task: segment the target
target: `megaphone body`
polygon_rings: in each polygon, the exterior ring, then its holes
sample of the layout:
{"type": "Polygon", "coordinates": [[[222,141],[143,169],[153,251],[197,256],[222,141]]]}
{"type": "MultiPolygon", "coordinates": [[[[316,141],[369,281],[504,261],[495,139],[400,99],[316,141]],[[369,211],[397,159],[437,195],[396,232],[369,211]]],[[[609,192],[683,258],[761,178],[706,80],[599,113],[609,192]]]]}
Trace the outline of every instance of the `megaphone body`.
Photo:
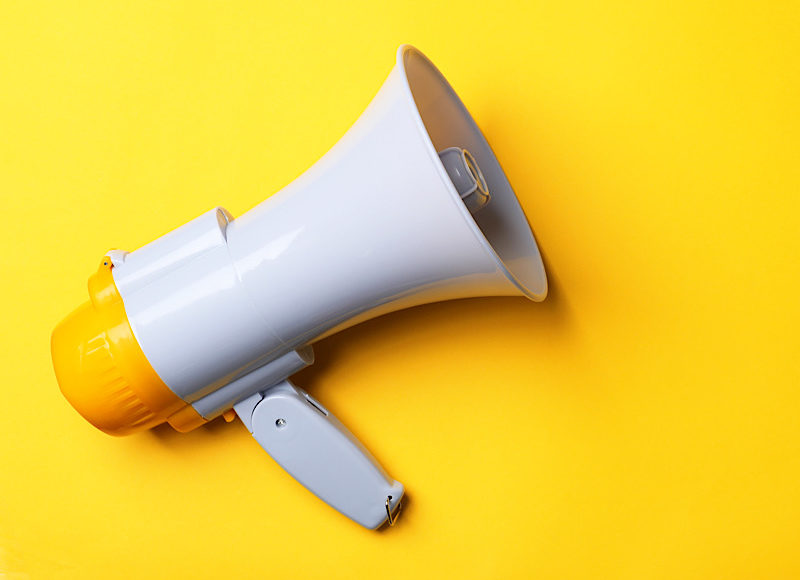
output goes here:
{"type": "Polygon", "coordinates": [[[238,415],[268,453],[311,491],[340,511],[370,529],[393,522],[405,490],[322,405],[286,379],[313,361],[312,343],[354,324],[389,312],[430,302],[476,296],[521,295],[540,301],[548,287],[540,254],[521,208],[492,150],[457,96],[435,67],[415,48],[403,46],[387,81],[354,126],[318,163],[285,188],[237,219],[218,207],[134,252],[110,251],[89,283],[90,300],[55,327],[52,340],[53,361],[63,394],[85,418],[108,433],[127,434],[166,422],[186,431],[220,415],[238,415]]]}

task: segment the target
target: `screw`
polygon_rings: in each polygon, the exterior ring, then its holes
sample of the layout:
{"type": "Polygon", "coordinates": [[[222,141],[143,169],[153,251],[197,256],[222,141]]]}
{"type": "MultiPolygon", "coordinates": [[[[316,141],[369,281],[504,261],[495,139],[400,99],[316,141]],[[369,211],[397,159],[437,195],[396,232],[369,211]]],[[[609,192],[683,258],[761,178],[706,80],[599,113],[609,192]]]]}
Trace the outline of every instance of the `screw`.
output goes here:
{"type": "Polygon", "coordinates": [[[275,422],[275,425],[279,428],[281,428],[285,426],[286,424],[286,420],[282,418],[278,418],[275,422]]]}

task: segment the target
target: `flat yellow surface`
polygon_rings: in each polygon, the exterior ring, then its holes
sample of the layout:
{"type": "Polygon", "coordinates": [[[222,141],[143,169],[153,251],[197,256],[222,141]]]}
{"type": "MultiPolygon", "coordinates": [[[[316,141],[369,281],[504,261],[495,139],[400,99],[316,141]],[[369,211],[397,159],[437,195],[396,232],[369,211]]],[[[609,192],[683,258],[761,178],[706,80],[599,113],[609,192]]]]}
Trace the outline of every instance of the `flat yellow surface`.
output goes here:
{"type": "Polygon", "coordinates": [[[634,3],[425,1],[332,3],[287,2],[0,2],[0,194],[2,198],[0,380],[0,578],[652,578],[800,578],[800,366],[798,362],[800,216],[800,11],[796,2],[634,3]],[[61,397],[51,368],[48,333],[61,318],[86,298],[86,280],[108,248],[134,249],[218,204],[239,215],[299,175],[343,134],[380,87],[402,42],[417,44],[444,71],[481,125],[509,175],[546,256],[552,295],[542,304],[500,297],[431,305],[370,321],[319,343],[316,366],[295,378],[346,423],[408,489],[410,500],[398,526],[382,534],[363,530],[311,496],[266,456],[240,424],[217,421],[185,436],[164,428],[118,440],[93,429],[61,397]]]}

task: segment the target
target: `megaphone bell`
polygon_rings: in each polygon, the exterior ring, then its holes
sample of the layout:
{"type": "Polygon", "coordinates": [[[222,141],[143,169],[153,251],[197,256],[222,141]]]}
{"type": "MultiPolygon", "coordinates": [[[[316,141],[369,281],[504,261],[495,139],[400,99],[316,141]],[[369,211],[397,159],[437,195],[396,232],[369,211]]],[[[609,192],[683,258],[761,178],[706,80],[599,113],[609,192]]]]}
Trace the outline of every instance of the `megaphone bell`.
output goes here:
{"type": "Polygon", "coordinates": [[[545,271],[534,237],[511,187],[487,141],[447,81],[425,56],[409,45],[398,49],[396,65],[373,101],[347,134],[315,165],[282,190],[237,219],[218,207],[133,252],[109,251],[89,281],[90,300],[64,319],[53,332],[51,346],[56,376],[64,396],[92,424],[110,434],[134,433],[165,422],[184,432],[217,417],[238,415],[263,448],[298,481],[339,511],[370,529],[394,522],[404,493],[403,485],[391,478],[349,431],[318,402],[287,379],[313,361],[312,343],[357,323],[393,311],[436,301],[479,296],[522,295],[539,302],[548,292],[545,271]]]}

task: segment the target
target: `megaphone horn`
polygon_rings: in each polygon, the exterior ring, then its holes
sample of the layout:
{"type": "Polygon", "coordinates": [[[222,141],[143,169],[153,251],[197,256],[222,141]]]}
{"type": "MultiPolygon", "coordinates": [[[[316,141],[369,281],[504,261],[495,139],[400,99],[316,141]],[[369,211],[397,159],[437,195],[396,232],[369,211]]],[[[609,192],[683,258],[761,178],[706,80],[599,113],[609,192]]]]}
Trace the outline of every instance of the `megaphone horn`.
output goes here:
{"type": "Polygon", "coordinates": [[[545,272],[534,237],[511,187],[487,141],[447,81],[424,55],[408,45],[398,49],[396,65],[371,104],[345,136],[307,172],[276,194],[237,219],[218,207],[134,252],[110,251],[89,281],[90,300],[55,327],[51,352],[58,381],[65,397],[90,423],[111,434],[127,434],[166,422],[185,432],[218,416],[238,415],[263,448],[298,481],[339,511],[370,529],[393,523],[404,493],[403,485],[388,476],[371,455],[319,402],[287,380],[289,376],[313,362],[312,343],[344,328],[385,313],[430,302],[474,296],[521,295],[541,301],[548,291],[545,272]]]}

